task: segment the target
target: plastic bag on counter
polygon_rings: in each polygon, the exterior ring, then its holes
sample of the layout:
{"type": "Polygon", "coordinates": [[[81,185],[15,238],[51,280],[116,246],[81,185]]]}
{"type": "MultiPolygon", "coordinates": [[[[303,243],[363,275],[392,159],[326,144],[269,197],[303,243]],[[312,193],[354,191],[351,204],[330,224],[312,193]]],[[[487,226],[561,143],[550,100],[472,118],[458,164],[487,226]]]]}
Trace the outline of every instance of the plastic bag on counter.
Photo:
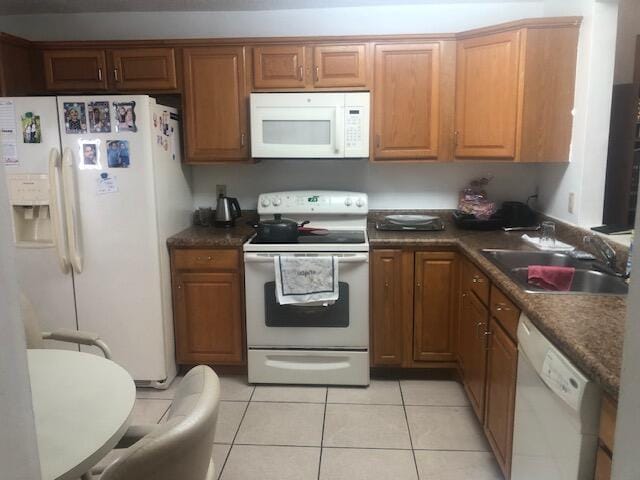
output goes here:
{"type": "Polygon", "coordinates": [[[492,178],[490,175],[482,178],[472,180],[460,193],[459,197],[458,210],[463,213],[475,215],[479,220],[487,220],[496,212],[497,208],[495,203],[487,198],[487,194],[484,188],[492,178]]]}

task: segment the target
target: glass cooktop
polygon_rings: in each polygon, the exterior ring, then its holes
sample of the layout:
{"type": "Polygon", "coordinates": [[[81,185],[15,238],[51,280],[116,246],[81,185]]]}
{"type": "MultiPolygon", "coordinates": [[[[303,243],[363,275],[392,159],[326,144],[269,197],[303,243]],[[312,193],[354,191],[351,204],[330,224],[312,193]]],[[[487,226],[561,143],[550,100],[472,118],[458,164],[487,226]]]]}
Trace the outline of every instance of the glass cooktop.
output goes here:
{"type": "Polygon", "coordinates": [[[316,233],[310,232],[300,233],[298,237],[297,241],[287,242],[281,242],[259,241],[255,238],[251,240],[251,244],[330,244],[361,244],[365,243],[365,233],[361,230],[326,230],[316,233]]]}

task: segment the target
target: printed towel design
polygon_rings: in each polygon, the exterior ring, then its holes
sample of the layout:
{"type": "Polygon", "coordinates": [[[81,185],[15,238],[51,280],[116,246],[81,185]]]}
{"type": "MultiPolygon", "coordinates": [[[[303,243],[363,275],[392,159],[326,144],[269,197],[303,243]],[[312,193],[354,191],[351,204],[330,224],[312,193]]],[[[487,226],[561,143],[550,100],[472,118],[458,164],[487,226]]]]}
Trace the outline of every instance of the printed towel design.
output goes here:
{"type": "Polygon", "coordinates": [[[282,305],[317,302],[328,302],[337,300],[339,295],[338,276],[338,258],[334,256],[311,257],[293,256],[275,256],[274,260],[276,285],[276,294],[278,303],[282,305]]]}

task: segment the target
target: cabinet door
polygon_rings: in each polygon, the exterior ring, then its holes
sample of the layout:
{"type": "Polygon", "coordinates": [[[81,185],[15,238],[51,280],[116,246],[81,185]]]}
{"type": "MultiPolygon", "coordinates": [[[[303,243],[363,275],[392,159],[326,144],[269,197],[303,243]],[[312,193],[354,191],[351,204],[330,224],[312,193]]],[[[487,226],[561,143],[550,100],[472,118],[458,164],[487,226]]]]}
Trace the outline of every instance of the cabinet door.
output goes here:
{"type": "Polygon", "coordinates": [[[373,361],[373,365],[401,365],[403,358],[403,328],[402,281],[402,250],[373,250],[372,255],[372,267],[371,296],[373,361]]]}
{"type": "Polygon", "coordinates": [[[129,49],[115,49],[111,51],[113,63],[112,78],[117,89],[129,91],[140,90],[173,90],[177,88],[177,83],[174,50],[173,48],[131,48],[129,49]]]}
{"type": "Polygon", "coordinates": [[[244,47],[197,47],[184,49],[184,101],[185,129],[187,140],[187,161],[191,163],[229,161],[248,158],[247,119],[247,102],[244,85],[244,47]]]}
{"type": "Polygon", "coordinates": [[[314,47],[314,87],[362,87],[366,86],[366,47],[363,43],[359,45],[327,45],[314,47]]]}
{"type": "Polygon", "coordinates": [[[285,46],[275,46],[253,47],[254,87],[259,89],[280,88],[305,88],[305,47],[301,45],[287,45],[285,46]]]}
{"type": "Polygon", "coordinates": [[[104,50],[75,49],[67,50],[45,50],[43,54],[46,88],[51,91],[92,91],[107,90],[106,58],[104,50]]]}
{"type": "Polygon", "coordinates": [[[486,372],[486,358],[485,333],[488,328],[488,310],[472,292],[468,291],[462,298],[462,312],[460,320],[460,348],[464,353],[463,382],[472,406],[478,418],[482,423],[484,416],[485,380],[486,372]]]}
{"type": "Polygon", "coordinates": [[[179,273],[175,275],[174,296],[175,324],[177,359],[180,364],[206,363],[241,364],[243,359],[241,282],[239,273],[179,273]]]}
{"type": "Polygon", "coordinates": [[[485,432],[495,454],[497,460],[506,478],[510,476],[511,460],[517,367],[517,347],[497,321],[492,317],[491,323],[487,364],[485,432]]]}
{"type": "Polygon", "coordinates": [[[414,330],[414,339],[413,358],[417,361],[455,361],[456,298],[458,289],[457,258],[455,252],[416,252],[415,258],[414,330]]]}
{"type": "Polygon", "coordinates": [[[375,159],[438,159],[439,128],[440,52],[439,43],[410,44],[375,45],[374,116],[373,122],[375,159]]]}
{"type": "Polygon", "coordinates": [[[519,85],[520,31],[502,33],[465,39],[458,42],[457,57],[456,118],[456,143],[455,156],[460,157],[491,158],[515,158],[518,112],[519,85]]]}

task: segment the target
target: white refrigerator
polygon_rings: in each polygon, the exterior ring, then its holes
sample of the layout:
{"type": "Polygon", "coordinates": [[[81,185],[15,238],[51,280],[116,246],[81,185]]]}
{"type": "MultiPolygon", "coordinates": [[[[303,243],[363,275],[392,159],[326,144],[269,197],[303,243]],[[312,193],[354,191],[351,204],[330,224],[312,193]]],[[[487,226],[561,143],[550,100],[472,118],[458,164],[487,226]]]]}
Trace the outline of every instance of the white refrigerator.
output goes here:
{"type": "MultiPolygon", "coordinates": [[[[70,328],[95,332],[111,347],[114,361],[126,368],[139,385],[164,388],[176,375],[169,262],[166,238],[191,224],[192,200],[189,170],[181,164],[180,133],[177,110],[158,104],[148,96],[94,96],[0,98],[0,147],[5,165],[13,217],[13,228],[20,288],[32,304],[42,329],[70,328]]],[[[93,347],[80,347],[91,352],[93,347]]]]}

